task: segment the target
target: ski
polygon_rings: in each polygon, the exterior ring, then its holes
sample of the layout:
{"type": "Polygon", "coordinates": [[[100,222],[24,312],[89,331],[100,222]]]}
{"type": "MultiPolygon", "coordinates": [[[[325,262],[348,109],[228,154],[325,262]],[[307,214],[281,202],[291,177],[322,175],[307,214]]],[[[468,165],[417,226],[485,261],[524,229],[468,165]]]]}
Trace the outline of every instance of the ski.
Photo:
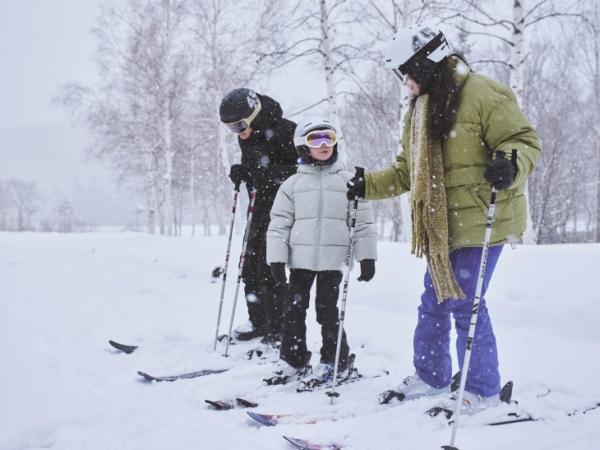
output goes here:
{"type": "MultiPolygon", "coordinates": [[[[530,414],[525,414],[520,416],[515,413],[509,413],[510,418],[505,420],[501,420],[494,422],[486,423],[486,425],[495,426],[524,422],[541,421],[546,420],[542,417],[535,417],[530,414]]],[[[566,413],[567,417],[571,417],[579,415],[584,415],[592,411],[600,409],[600,402],[580,410],[574,410],[566,413]]]]}
{"type": "MultiPolygon", "coordinates": [[[[452,416],[454,415],[454,411],[450,409],[440,406],[436,406],[426,411],[426,414],[432,417],[435,417],[439,415],[444,415],[447,420],[449,420],[449,424],[453,424],[452,416]]],[[[502,403],[508,403],[506,404],[517,403],[512,401],[513,382],[509,381],[502,387],[499,394],[499,398],[502,403]]]]}
{"type": "Polygon", "coordinates": [[[260,405],[259,404],[239,397],[232,400],[204,400],[212,409],[219,410],[228,410],[236,408],[254,408],[260,405]]]}
{"type": "Polygon", "coordinates": [[[255,421],[262,425],[267,426],[275,426],[283,423],[300,424],[315,424],[320,420],[316,419],[303,419],[291,414],[272,415],[266,414],[262,414],[251,411],[246,411],[247,415],[255,421]]]}
{"type": "Polygon", "coordinates": [[[109,344],[114,348],[124,353],[129,354],[133,353],[138,347],[139,346],[137,346],[122,344],[112,340],[108,340],[109,344]]]}
{"type": "Polygon", "coordinates": [[[335,444],[330,444],[324,445],[312,443],[306,440],[291,437],[287,436],[282,436],[285,440],[296,448],[300,450],[341,450],[342,446],[335,444]]]}
{"type": "Polygon", "coordinates": [[[146,381],[150,381],[161,382],[166,381],[171,382],[183,379],[190,379],[213,374],[217,374],[222,373],[229,369],[207,369],[198,371],[180,374],[168,376],[154,376],[149,374],[142,371],[139,371],[136,373],[146,381]]]}

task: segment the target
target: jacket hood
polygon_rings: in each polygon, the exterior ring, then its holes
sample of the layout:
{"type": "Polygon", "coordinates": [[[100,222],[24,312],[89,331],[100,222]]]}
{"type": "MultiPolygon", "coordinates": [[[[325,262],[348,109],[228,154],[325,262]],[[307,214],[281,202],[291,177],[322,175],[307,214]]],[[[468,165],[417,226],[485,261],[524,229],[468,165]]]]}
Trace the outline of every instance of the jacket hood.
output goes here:
{"type": "Polygon", "coordinates": [[[470,66],[458,55],[451,55],[448,60],[448,66],[452,72],[457,84],[458,88],[461,90],[470,74],[471,70],[470,66]]]}
{"type": "Polygon", "coordinates": [[[278,102],[265,95],[257,94],[261,104],[261,110],[250,126],[257,131],[263,131],[273,126],[273,124],[280,120],[283,116],[282,108],[278,102]]]}

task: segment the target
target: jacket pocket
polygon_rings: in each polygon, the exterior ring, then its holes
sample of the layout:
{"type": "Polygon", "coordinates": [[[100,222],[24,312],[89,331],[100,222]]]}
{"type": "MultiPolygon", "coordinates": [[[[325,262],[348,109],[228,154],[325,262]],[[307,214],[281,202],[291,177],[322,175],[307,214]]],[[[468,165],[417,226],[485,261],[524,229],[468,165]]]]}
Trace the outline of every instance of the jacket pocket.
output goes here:
{"type": "Polygon", "coordinates": [[[467,188],[470,195],[474,203],[481,209],[483,213],[487,215],[489,207],[489,200],[491,197],[491,189],[485,189],[481,185],[475,184],[477,185],[472,185],[467,188]],[[487,195],[487,199],[483,198],[486,193],[487,195]]]}

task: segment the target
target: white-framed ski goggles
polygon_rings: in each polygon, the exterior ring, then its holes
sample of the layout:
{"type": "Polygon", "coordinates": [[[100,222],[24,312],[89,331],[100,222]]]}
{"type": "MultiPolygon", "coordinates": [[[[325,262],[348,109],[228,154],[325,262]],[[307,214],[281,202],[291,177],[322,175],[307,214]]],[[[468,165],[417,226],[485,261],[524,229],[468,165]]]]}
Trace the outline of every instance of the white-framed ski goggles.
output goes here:
{"type": "Polygon", "coordinates": [[[294,142],[295,146],[305,145],[311,148],[319,148],[324,145],[327,146],[334,146],[337,141],[337,136],[335,131],[331,129],[324,129],[320,130],[315,130],[311,131],[304,136],[299,136],[294,138],[294,142]]]}
{"type": "Polygon", "coordinates": [[[237,134],[241,133],[247,129],[251,124],[261,110],[261,104],[259,100],[257,104],[251,115],[246,118],[233,122],[227,123],[223,123],[228,129],[237,134]]]}

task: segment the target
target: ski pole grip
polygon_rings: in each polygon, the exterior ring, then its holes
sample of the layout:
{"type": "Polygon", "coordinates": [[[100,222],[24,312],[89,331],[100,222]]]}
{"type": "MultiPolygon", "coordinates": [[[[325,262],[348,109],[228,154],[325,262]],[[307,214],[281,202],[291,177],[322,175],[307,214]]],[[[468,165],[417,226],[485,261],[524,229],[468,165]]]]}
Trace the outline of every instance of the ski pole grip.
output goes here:
{"type": "Polygon", "coordinates": [[[242,183],[238,182],[236,184],[235,182],[234,189],[235,191],[239,192],[240,190],[240,184],[242,183]]]}
{"type": "Polygon", "coordinates": [[[357,166],[355,166],[355,177],[360,178],[364,178],[365,174],[365,168],[357,166]]]}
{"type": "Polygon", "coordinates": [[[496,159],[503,158],[507,157],[506,156],[506,153],[504,151],[500,150],[497,150],[493,153],[495,153],[496,159]]]}

